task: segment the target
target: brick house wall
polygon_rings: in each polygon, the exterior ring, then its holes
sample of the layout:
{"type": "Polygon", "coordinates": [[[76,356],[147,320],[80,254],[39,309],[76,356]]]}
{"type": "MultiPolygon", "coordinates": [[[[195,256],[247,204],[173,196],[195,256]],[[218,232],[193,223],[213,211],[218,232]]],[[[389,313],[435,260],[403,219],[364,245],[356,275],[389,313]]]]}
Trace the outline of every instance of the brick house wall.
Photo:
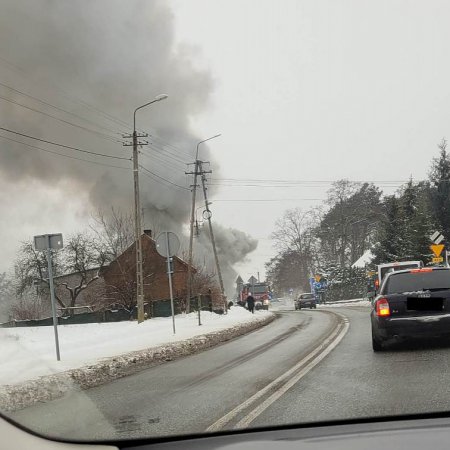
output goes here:
{"type": "MultiPolygon", "coordinates": [[[[119,303],[125,303],[134,304],[136,297],[136,255],[135,246],[133,243],[128,249],[107,267],[102,270],[101,275],[104,279],[104,283],[107,299],[119,303]]],[[[156,249],[156,242],[147,234],[143,234],[141,238],[142,242],[143,266],[144,292],[144,301],[147,302],[158,300],[165,300],[170,298],[170,294],[168,282],[166,259],[159,254],[156,249]]],[[[172,281],[174,298],[184,299],[186,295],[187,272],[188,264],[175,256],[173,258],[173,268],[172,281]]]]}

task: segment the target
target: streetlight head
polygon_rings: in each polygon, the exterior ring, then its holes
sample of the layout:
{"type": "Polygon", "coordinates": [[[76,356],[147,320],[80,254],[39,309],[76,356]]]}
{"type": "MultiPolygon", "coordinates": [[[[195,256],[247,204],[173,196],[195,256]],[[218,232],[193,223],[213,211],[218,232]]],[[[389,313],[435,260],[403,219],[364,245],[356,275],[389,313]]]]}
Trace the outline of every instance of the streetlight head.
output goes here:
{"type": "Polygon", "coordinates": [[[160,101],[165,99],[169,97],[168,96],[167,94],[161,94],[157,96],[156,96],[154,100],[156,101],[160,101]]]}

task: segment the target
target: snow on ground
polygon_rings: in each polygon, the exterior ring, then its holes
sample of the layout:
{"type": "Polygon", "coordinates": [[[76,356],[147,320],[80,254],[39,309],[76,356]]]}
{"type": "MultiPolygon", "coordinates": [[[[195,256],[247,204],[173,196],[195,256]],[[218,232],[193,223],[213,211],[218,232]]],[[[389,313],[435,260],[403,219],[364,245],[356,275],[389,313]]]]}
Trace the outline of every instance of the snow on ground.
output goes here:
{"type": "Polygon", "coordinates": [[[0,384],[13,384],[45,375],[52,374],[94,363],[104,358],[157,346],[232,327],[240,323],[251,322],[269,313],[265,311],[256,311],[254,316],[242,307],[232,307],[226,316],[208,312],[201,312],[202,327],[198,325],[198,313],[175,316],[176,334],[173,334],[172,318],[155,318],[140,324],[136,322],[124,322],[58,326],[61,357],[61,362],[56,361],[53,327],[32,327],[0,328],[0,384]]]}
{"type": "Polygon", "coordinates": [[[345,307],[349,307],[360,306],[367,307],[371,306],[371,302],[369,300],[362,298],[364,299],[355,299],[347,301],[342,301],[331,303],[329,303],[318,305],[318,308],[326,308],[345,307]]]}

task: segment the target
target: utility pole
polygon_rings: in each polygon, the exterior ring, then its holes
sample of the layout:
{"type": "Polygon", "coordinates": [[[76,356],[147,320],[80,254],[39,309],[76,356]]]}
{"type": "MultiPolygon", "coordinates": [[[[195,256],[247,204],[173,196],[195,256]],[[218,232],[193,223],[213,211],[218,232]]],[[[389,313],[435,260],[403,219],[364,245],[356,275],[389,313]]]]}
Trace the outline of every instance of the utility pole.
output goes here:
{"type": "Polygon", "coordinates": [[[209,208],[209,203],[207,198],[206,177],[205,173],[211,173],[211,171],[205,172],[202,168],[202,163],[200,160],[199,164],[200,168],[203,191],[205,203],[205,213],[204,217],[208,220],[210,236],[211,238],[217,273],[218,275],[220,288],[223,302],[224,302],[224,314],[227,314],[228,307],[226,303],[224,289],[223,281],[220,268],[215,241],[211,220],[212,214],[209,208]]]}
{"type": "MultiPolygon", "coordinates": [[[[194,231],[195,209],[196,198],[197,180],[197,176],[201,174],[201,162],[198,158],[200,144],[221,136],[220,133],[216,135],[208,138],[197,143],[196,152],[196,156],[194,164],[194,172],[187,172],[185,174],[194,175],[194,184],[190,187],[192,187],[192,203],[191,208],[190,231],[189,247],[188,256],[187,290],[186,311],[188,314],[190,310],[190,301],[192,293],[192,275],[193,253],[193,239],[194,231]]],[[[198,223],[197,225],[197,234],[198,232],[198,223]]]]}
{"type": "Polygon", "coordinates": [[[196,158],[194,172],[186,172],[186,174],[194,174],[194,184],[190,187],[192,187],[192,203],[191,207],[190,230],[189,248],[188,257],[188,262],[187,285],[186,313],[190,313],[190,300],[192,292],[192,274],[193,252],[193,246],[194,224],[195,207],[196,199],[197,181],[197,177],[199,174],[199,162],[196,158]]]}
{"type": "MultiPolygon", "coordinates": [[[[136,262],[136,275],[137,305],[138,311],[137,318],[139,323],[144,322],[144,295],[143,272],[142,247],[142,242],[141,237],[142,233],[141,218],[141,212],[139,186],[139,174],[138,151],[138,145],[145,145],[149,142],[138,142],[138,137],[147,137],[149,134],[138,134],[136,130],[136,115],[137,111],[154,103],[165,99],[169,96],[166,94],[160,94],[151,101],[140,106],[134,110],[133,119],[133,132],[132,136],[133,156],[134,192],[134,205],[135,227],[136,262]]],[[[124,146],[129,146],[129,143],[124,143],[124,146]]],[[[128,136],[124,136],[124,138],[130,138],[129,134],[128,136]]]]}
{"type": "Polygon", "coordinates": [[[139,142],[137,138],[149,136],[146,134],[138,134],[134,125],[134,130],[132,135],[123,136],[124,138],[128,138],[132,137],[132,144],[128,143],[122,144],[125,146],[133,145],[133,155],[132,153],[133,167],[134,193],[134,214],[135,236],[136,258],[136,281],[137,303],[137,317],[138,323],[144,322],[144,297],[143,274],[142,247],[142,242],[141,238],[142,230],[141,219],[143,211],[140,206],[139,173],[138,150],[138,145],[146,145],[147,142],[139,142]]]}

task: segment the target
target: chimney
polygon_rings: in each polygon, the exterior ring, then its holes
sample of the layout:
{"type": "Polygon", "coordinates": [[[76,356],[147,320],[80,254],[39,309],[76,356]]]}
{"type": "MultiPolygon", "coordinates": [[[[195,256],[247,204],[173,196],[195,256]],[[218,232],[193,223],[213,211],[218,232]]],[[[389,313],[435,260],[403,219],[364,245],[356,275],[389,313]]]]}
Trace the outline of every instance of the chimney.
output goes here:
{"type": "Polygon", "coordinates": [[[150,229],[145,229],[144,232],[144,234],[148,235],[151,239],[152,237],[152,230],[150,229]]]}

